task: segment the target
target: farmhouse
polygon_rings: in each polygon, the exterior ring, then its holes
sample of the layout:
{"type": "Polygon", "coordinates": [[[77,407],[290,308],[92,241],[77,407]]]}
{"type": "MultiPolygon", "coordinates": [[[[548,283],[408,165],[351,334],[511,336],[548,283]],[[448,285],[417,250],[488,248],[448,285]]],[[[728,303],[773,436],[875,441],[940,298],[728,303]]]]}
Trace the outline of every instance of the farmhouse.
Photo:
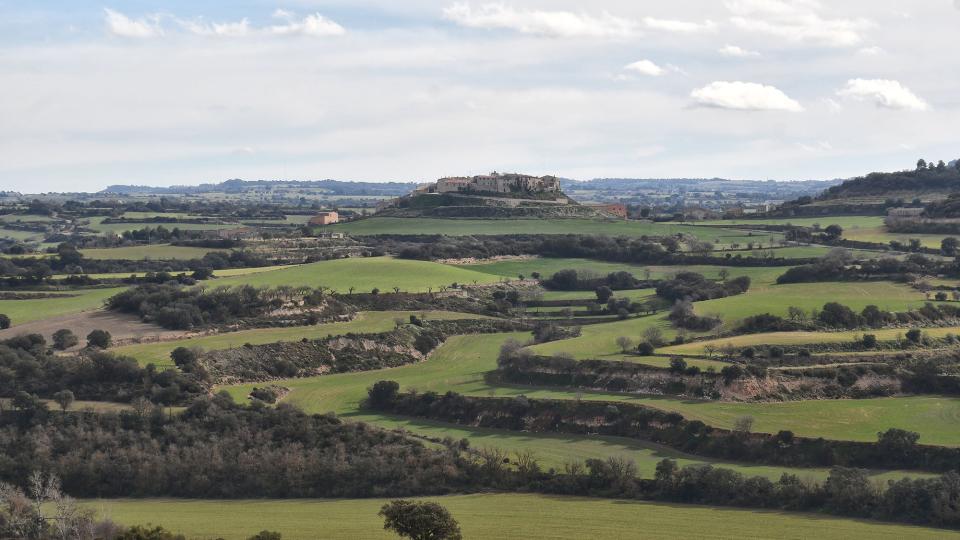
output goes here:
{"type": "Polygon", "coordinates": [[[339,214],[335,211],[331,211],[327,212],[321,212],[316,215],[309,220],[309,225],[325,225],[334,224],[339,221],[339,214]]]}

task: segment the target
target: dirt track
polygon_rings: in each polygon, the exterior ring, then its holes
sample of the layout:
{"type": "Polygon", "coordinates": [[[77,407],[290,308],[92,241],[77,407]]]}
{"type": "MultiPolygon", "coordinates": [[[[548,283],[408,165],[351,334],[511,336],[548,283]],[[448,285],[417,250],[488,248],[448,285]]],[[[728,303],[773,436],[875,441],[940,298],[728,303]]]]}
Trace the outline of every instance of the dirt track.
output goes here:
{"type": "Polygon", "coordinates": [[[151,338],[170,339],[186,334],[182,331],[167,330],[157,326],[141,322],[136,316],[113,313],[102,310],[93,310],[55,317],[26,323],[4,330],[0,330],[0,340],[7,339],[23,334],[37,333],[43,335],[46,339],[48,344],[52,343],[52,334],[58,330],[64,328],[71,330],[80,338],[80,346],[85,345],[85,336],[94,329],[100,329],[107,330],[112,335],[114,342],[121,340],[151,338]]]}

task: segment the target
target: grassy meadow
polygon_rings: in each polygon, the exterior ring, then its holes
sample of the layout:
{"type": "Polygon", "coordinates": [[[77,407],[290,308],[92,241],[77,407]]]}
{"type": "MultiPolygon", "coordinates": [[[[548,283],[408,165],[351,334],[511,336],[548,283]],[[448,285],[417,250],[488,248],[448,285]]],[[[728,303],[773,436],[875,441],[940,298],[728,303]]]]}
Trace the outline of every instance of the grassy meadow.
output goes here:
{"type": "Polygon", "coordinates": [[[74,296],[43,298],[24,300],[0,300],[0,313],[6,313],[11,319],[14,327],[23,323],[84,311],[100,308],[105,300],[123,290],[123,287],[111,288],[86,289],[61,292],[74,296]]]}
{"type": "MultiPolygon", "coordinates": [[[[631,402],[677,412],[691,419],[697,419],[718,427],[732,428],[738,417],[747,415],[755,417],[754,431],[775,433],[786,428],[798,435],[846,440],[875,441],[877,432],[893,427],[906,428],[921,433],[921,443],[960,446],[960,398],[927,396],[849,400],[827,400],[778,403],[734,403],[599,392],[583,392],[582,399],[631,402]]],[[[496,356],[501,344],[508,338],[527,339],[527,334],[508,334],[455,336],[447,341],[424,362],[391,369],[297,379],[286,379],[279,383],[293,391],[284,399],[311,412],[335,412],[341,415],[383,424],[383,416],[360,413],[359,407],[367,388],[380,379],[396,380],[404,388],[443,393],[449,390],[465,394],[570,399],[576,398],[577,390],[497,386],[487,384],[483,374],[496,368],[496,356]]],[[[225,387],[238,400],[245,400],[254,384],[225,387]]]]}
{"type": "Polygon", "coordinates": [[[317,287],[324,286],[341,293],[347,293],[351,286],[356,288],[356,292],[368,292],[377,287],[383,292],[392,292],[393,287],[399,287],[402,292],[424,292],[432,288],[435,292],[442,286],[449,286],[453,283],[468,284],[479,284],[496,283],[501,279],[497,276],[459,267],[430,262],[398,259],[387,257],[341,259],[312,263],[276,271],[219,279],[216,285],[245,285],[262,286],[297,285],[317,287]]]}
{"type": "Polygon", "coordinates": [[[594,234],[616,236],[661,236],[687,234],[702,240],[726,245],[734,243],[745,244],[749,242],[766,245],[783,238],[779,233],[757,232],[752,234],[741,230],[710,227],[699,227],[687,224],[638,221],[586,219],[465,219],[406,218],[374,217],[337,225],[336,229],[355,235],[392,234],[444,234],[452,236],[475,235],[524,234],[594,234]]]}
{"type": "MultiPolygon", "coordinates": [[[[120,235],[124,232],[146,228],[154,228],[161,226],[169,230],[176,228],[183,230],[214,230],[234,228],[240,226],[236,223],[141,223],[103,223],[105,216],[89,217],[89,223],[85,227],[89,229],[101,234],[113,234],[120,235]]],[[[137,219],[155,216],[164,216],[164,213],[159,213],[145,212],[143,216],[137,219]]]]}
{"type": "MultiPolygon", "coordinates": [[[[919,540],[960,538],[956,531],[830,517],[824,515],[736,509],[635,501],[519,494],[477,494],[423,498],[443,504],[459,522],[464,538],[510,538],[534,540],[568,538],[603,538],[664,540],[680,538],[728,539],[753,538],[875,540],[911,538],[919,540]]],[[[192,538],[223,538],[227,540],[243,540],[264,529],[281,532],[285,540],[312,540],[317,538],[369,540],[397,538],[383,530],[383,521],[376,513],[389,499],[304,500],[268,500],[103,499],[82,501],[83,505],[122,524],[158,524],[192,538]]]]}
{"type": "MultiPolygon", "coordinates": [[[[661,348],[657,351],[664,354],[703,354],[706,346],[720,347],[731,346],[739,348],[751,346],[766,345],[786,345],[795,346],[811,344],[840,343],[859,341],[865,333],[875,335],[879,341],[891,341],[903,337],[907,329],[903,328],[888,328],[865,330],[829,332],[773,332],[735,336],[713,340],[694,342],[661,348]]],[[[942,338],[949,334],[960,335],[960,327],[942,327],[922,328],[923,332],[931,337],[942,338]]]]}
{"type": "Polygon", "coordinates": [[[154,244],[112,248],[103,248],[83,249],[79,250],[84,257],[93,259],[162,260],[177,260],[199,259],[209,252],[222,251],[229,251],[223,249],[194,247],[188,246],[175,246],[167,244],[154,244]]]}
{"type": "Polygon", "coordinates": [[[410,315],[414,314],[427,319],[460,319],[479,318],[479,315],[441,311],[383,311],[381,312],[361,312],[352,321],[326,323],[309,326],[302,326],[271,328],[263,328],[194,337],[177,340],[129,345],[112,349],[116,353],[136,358],[142,366],[151,363],[164,367],[170,367],[174,365],[170,358],[170,352],[179,347],[198,348],[209,351],[237,347],[247,344],[261,344],[285,341],[297,341],[304,338],[313,339],[349,333],[366,333],[383,332],[394,328],[394,320],[398,318],[408,320],[410,315]]]}

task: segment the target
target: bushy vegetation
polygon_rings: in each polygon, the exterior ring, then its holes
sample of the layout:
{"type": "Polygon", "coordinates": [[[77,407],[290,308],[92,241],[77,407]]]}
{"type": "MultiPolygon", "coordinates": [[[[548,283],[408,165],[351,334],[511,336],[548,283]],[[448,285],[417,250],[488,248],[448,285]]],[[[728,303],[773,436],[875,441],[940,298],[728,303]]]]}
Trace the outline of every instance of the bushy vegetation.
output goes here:
{"type": "Polygon", "coordinates": [[[302,307],[304,312],[299,319],[310,319],[315,322],[350,313],[349,309],[320,290],[284,288],[267,289],[248,286],[228,287],[219,287],[211,289],[189,288],[166,284],[148,284],[126,290],[108,299],[107,309],[136,314],[145,322],[151,322],[163,327],[173,329],[189,329],[213,325],[234,323],[238,321],[264,317],[270,312],[291,304],[302,307]]]}
{"type": "Polygon", "coordinates": [[[719,282],[707,279],[703,275],[693,272],[678,272],[673,279],[661,281],[656,288],[657,295],[671,301],[686,300],[693,302],[725,297],[744,293],[749,289],[751,280],[747,275],[719,282]]]}
{"type": "Polygon", "coordinates": [[[54,399],[56,392],[70,390],[78,399],[99,401],[130,402],[141,399],[168,405],[183,403],[207,391],[206,382],[192,375],[172,370],[158,371],[152,365],[142,368],[135,359],[104,352],[95,352],[74,357],[67,357],[48,354],[42,336],[33,334],[14,338],[0,343],[0,396],[25,399],[33,395],[54,399]]]}
{"type": "Polygon", "coordinates": [[[211,498],[403,496],[469,490],[472,483],[469,464],[455,453],[428,449],[406,437],[355,423],[345,423],[330,416],[309,416],[285,404],[274,408],[237,406],[225,396],[196,399],[182,414],[170,416],[157,407],[114,414],[58,414],[18,411],[0,414],[0,480],[22,485],[29,470],[40,469],[59,475],[65,491],[75,496],[92,497],[122,496],[126,497],[163,496],[211,498]],[[36,452],[40,445],[48,450],[36,452]]]}

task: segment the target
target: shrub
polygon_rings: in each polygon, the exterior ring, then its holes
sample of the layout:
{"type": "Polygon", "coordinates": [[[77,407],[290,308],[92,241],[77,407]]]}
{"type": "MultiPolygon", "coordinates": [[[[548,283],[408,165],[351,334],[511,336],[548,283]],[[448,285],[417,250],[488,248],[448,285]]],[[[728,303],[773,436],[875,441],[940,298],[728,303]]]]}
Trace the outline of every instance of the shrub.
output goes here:
{"type": "Polygon", "coordinates": [[[78,344],[80,339],[69,329],[59,329],[52,335],[53,347],[59,350],[65,350],[78,344]]]}
{"type": "Polygon", "coordinates": [[[919,343],[921,340],[922,334],[921,330],[917,329],[911,329],[906,332],[905,336],[908,340],[914,343],[919,343]]]}
{"type": "Polygon", "coordinates": [[[9,316],[5,314],[0,314],[0,329],[7,329],[11,327],[11,320],[9,316]]]}
{"type": "Polygon", "coordinates": [[[97,347],[103,349],[109,348],[112,343],[112,335],[107,331],[99,329],[95,329],[87,335],[87,347],[97,347]]]}
{"type": "Polygon", "coordinates": [[[876,335],[870,334],[866,334],[862,336],[861,343],[866,348],[871,348],[875,347],[878,341],[876,335]]]}
{"type": "Polygon", "coordinates": [[[399,391],[399,383],[392,381],[378,381],[368,389],[368,403],[375,408],[383,408],[393,402],[399,391]]]}
{"type": "Polygon", "coordinates": [[[655,349],[653,345],[648,342],[643,342],[638,345],[637,349],[637,353],[642,356],[649,356],[653,354],[655,349]]]}

